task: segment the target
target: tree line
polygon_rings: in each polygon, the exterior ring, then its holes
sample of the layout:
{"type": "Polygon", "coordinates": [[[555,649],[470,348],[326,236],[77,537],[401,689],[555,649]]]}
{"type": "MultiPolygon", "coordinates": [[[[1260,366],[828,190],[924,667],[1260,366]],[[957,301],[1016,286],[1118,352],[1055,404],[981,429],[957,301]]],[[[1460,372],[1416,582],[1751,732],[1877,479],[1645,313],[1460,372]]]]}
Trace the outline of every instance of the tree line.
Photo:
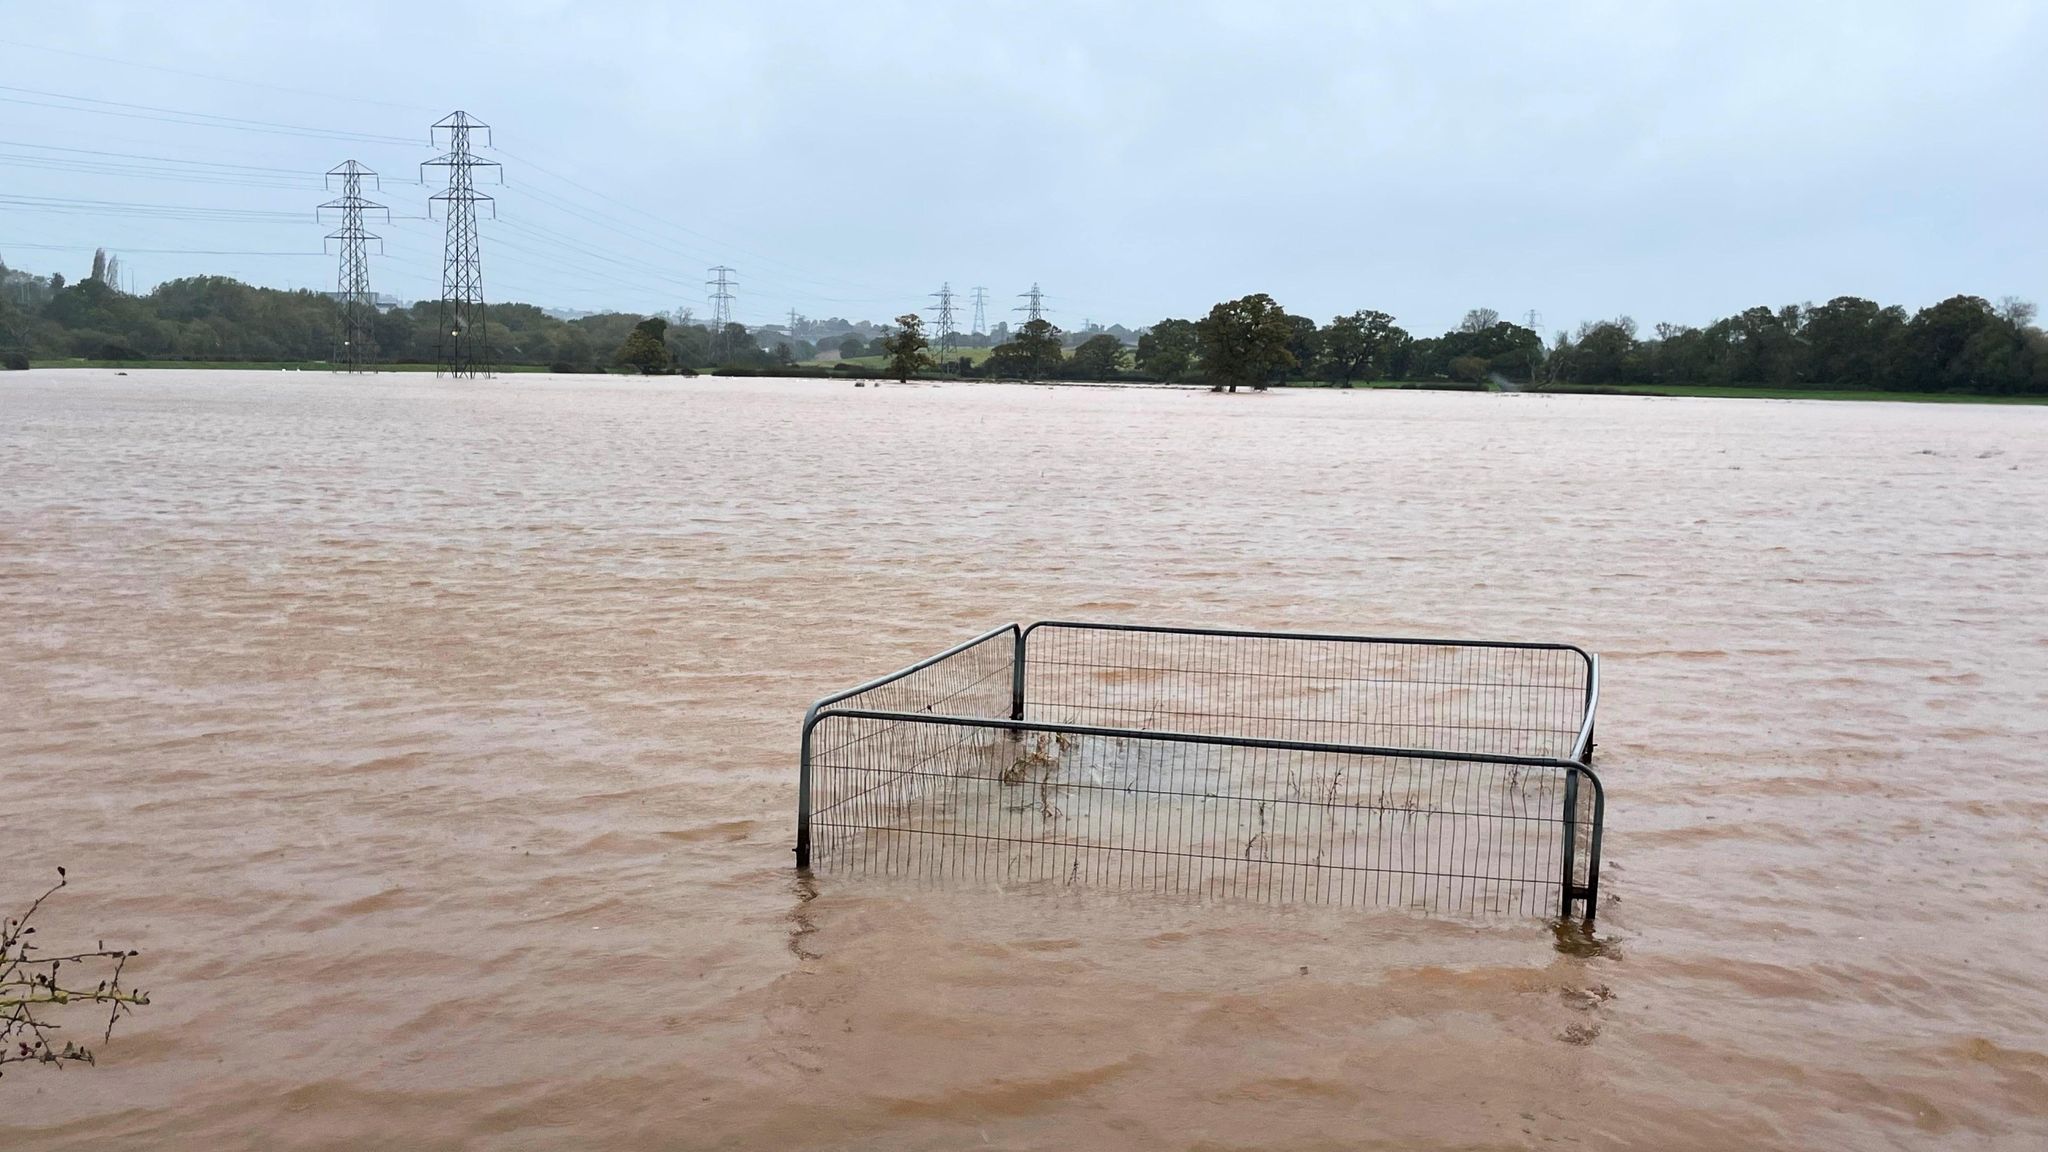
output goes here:
{"type": "Polygon", "coordinates": [[[2048,395],[2048,336],[2034,324],[2036,308],[2023,300],[1956,296],[1914,312],[1847,295],[1822,303],[1753,308],[1702,327],[1660,324],[1645,337],[1629,317],[1590,322],[1546,345],[1535,330],[1503,320],[1492,309],[1471,309],[1456,328],[1437,337],[1412,337],[1383,312],[1362,309],[1323,324],[1288,312],[1263,293],[1216,305],[1201,320],[1167,319],[1152,326],[1137,342],[1136,368],[1161,380],[1199,380],[1224,389],[1312,379],[1338,385],[1375,380],[1490,382],[1526,387],[1664,384],[1791,389],[2048,395]]]}
{"type": "MultiPolygon", "coordinates": [[[[1140,332],[1134,348],[1107,332],[1073,337],[1042,318],[1001,330],[985,356],[936,361],[919,317],[909,313],[876,338],[852,334],[823,341],[846,357],[883,355],[895,371],[968,377],[1189,382],[1230,390],[1310,381],[1336,385],[1399,381],[1528,387],[1660,385],[2048,395],[2048,344],[2029,302],[1957,295],[1915,312],[1847,295],[1824,303],[1752,308],[1702,327],[1659,324],[1646,334],[1628,317],[1589,322],[1552,340],[1479,307],[1443,335],[1414,337],[1384,311],[1361,309],[1320,322],[1288,312],[1266,294],[1218,303],[1198,319],[1167,318],[1140,332]]],[[[219,275],[170,280],[139,296],[121,292],[113,260],[101,254],[79,282],[0,268],[0,359],[15,367],[35,359],[321,362],[333,357],[341,307],[328,293],[259,288],[219,275]]],[[[493,357],[500,363],[575,372],[777,371],[811,358],[817,349],[808,341],[752,331],[737,323],[715,331],[681,311],[668,317],[609,312],[564,321],[528,304],[498,304],[487,309],[493,357]]],[[[438,303],[430,300],[380,311],[372,326],[378,361],[432,363],[437,357],[438,303]]]]}
{"type": "Polygon", "coordinates": [[[1915,312],[1847,295],[1824,303],[1752,308],[1701,328],[1659,323],[1646,338],[1630,317],[1582,324],[1574,334],[1560,334],[1543,367],[1551,380],[1592,385],[1691,384],[1788,389],[1839,389],[1982,394],[2048,394],[2048,337],[2036,324],[2033,304],[2008,297],[1995,304],[1981,297],[1957,295],[1915,312]]]}
{"type": "MultiPolygon", "coordinates": [[[[203,276],[166,281],[145,294],[124,294],[108,271],[112,262],[95,259],[95,273],[75,282],[0,267],[0,357],[24,367],[29,359],[323,362],[335,356],[342,306],[327,293],[260,288],[227,277],[203,276]]],[[[611,312],[562,321],[529,304],[491,304],[486,313],[493,359],[502,364],[546,367],[565,372],[592,372],[634,367],[619,360],[643,315],[611,312]]],[[[735,323],[716,333],[703,324],[663,324],[661,370],[693,370],[725,366],[766,371],[799,359],[795,342],[765,349],[745,327],[735,323]]],[[[372,328],[376,360],[387,363],[433,363],[438,356],[439,302],[429,300],[379,311],[372,328]]]]}
{"type": "Polygon", "coordinates": [[[1630,317],[1589,322],[1546,345],[1539,333],[1485,308],[1469,310],[1457,327],[1438,336],[1413,337],[1385,311],[1359,310],[1322,322],[1288,312],[1267,294],[1256,294],[1217,304],[1199,319],[1166,318],[1143,331],[1127,361],[1121,344],[1107,337],[1092,338],[1063,358],[1059,331],[1042,320],[1025,325],[969,374],[1035,379],[1066,377],[1198,382],[1226,391],[1312,381],[1345,388],[1360,382],[1407,381],[1531,388],[1665,384],[1789,390],[1856,390],[1997,395],[2048,395],[2048,335],[2035,325],[2036,309],[2024,300],[1955,296],[1914,312],[1847,295],[1824,303],[1752,308],[1702,327],[1661,324],[1644,336],[1630,317]]]}

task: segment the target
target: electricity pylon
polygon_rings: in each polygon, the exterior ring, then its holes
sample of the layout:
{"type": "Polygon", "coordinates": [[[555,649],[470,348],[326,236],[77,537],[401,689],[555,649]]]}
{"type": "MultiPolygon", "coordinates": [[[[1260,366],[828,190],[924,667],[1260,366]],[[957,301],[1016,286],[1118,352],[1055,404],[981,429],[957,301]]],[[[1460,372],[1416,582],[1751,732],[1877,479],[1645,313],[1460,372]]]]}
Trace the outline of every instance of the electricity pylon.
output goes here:
{"type": "Polygon", "coordinates": [[[1025,299],[1027,303],[1012,310],[1027,313],[1027,321],[1036,321],[1042,318],[1043,308],[1043,294],[1038,284],[1034,282],[1029,292],[1020,294],[1020,298],[1025,299]]]}
{"type": "Polygon", "coordinates": [[[940,292],[931,294],[937,301],[935,308],[935,345],[938,357],[942,362],[948,360],[955,347],[955,316],[950,282],[942,284],[940,292]]]}
{"type": "Polygon", "coordinates": [[[726,329],[732,322],[732,303],[735,297],[732,290],[739,285],[731,277],[735,270],[725,266],[717,266],[708,270],[714,278],[706,282],[712,289],[709,298],[713,312],[711,337],[715,354],[722,361],[728,357],[731,351],[726,329]]]}
{"type": "Polygon", "coordinates": [[[422,178],[426,166],[442,167],[448,171],[448,188],[429,199],[444,204],[446,220],[443,281],[437,338],[437,373],[458,377],[490,376],[492,369],[482,279],[476,207],[480,203],[490,204],[495,219],[495,199],[476,191],[474,177],[477,168],[502,168],[496,161],[478,159],[471,151],[472,132],[481,129],[490,145],[489,127],[460,109],[434,124],[431,133],[436,145],[445,131],[449,151],[422,164],[422,178]]]}
{"type": "Polygon", "coordinates": [[[382,238],[366,230],[365,214],[383,211],[387,224],[390,218],[387,206],[371,202],[362,196],[362,183],[365,176],[376,183],[378,174],[352,159],[327,172],[327,187],[331,192],[338,177],[341,195],[317,207],[316,218],[324,219],[327,212],[340,212],[339,227],[323,239],[339,242],[337,297],[342,309],[338,345],[331,361],[349,374],[374,370],[373,324],[376,313],[374,296],[370,288],[367,259],[368,242],[376,241],[382,252],[382,238]]]}

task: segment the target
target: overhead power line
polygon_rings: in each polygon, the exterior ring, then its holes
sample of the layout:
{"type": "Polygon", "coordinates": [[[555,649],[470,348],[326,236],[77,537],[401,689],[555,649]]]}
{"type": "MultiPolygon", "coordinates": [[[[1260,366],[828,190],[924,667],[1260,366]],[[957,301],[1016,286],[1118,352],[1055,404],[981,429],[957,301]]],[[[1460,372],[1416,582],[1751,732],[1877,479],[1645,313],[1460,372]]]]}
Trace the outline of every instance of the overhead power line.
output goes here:
{"type": "Polygon", "coordinates": [[[61,110],[182,124],[190,126],[275,133],[323,139],[401,145],[416,145],[418,141],[412,139],[265,121],[114,101],[0,85],[0,93],[15,93],[20,95],[0,97],[1,101],[61,110]],[[24,95],[73,102],[69,104],[55,104],[44,101],[23,99],[24,95]]]}
{"type": "MultiPolygon", "coordinates": [[[[322,256],[324,252],[312,250],[242,250],[175,248],[143,248],[120,245],[121,254],[230,256],[241,257],[279,257],[302,258],[322,256]]],[[[0,241],[0,251],[19,250],[62,252],[81,252],[92,251],[106,246],[97,244],[57,244],[36,242],[0,241]]]]}
{"type": "MultiPolygon", "coordinates": [[[[496,146],[486,138],[482,148],[512,157],[541,177],[577,191],[584,199],[565,199],[523,182],[509,194],[516,201],[573,219],[631,241],[631,248],[611,248],[586,236],[579,242],[545,230],[527,214],[524,223],[538,242],[570,252],[574,261],[595,261],[621,268],[629,274],[602,273],[603,284],[663,282],[681,287],[694,282],[664,272],[647,258],[652,251],[676,254],[680,266],[703,266],[734,253],[760,262],[750,280],[757,293],[826,305],[860,307],[901,301],[905,292],[798,266],[688,226],[496,146]]],[[[137,152],[13,142],[0,145],[34,152],[0,154],[11,167],[100,176],[268,188],[308,187],[299,169],[161,154],[136,138],[137,152]]],[[[200,128],[400,147],[416,146],[415,138],[208,112],[0,84],[0,103],[200,128]]],[[[298,213],[73,198],[3,195],[0,204],[19,212],[219,223],[282,224],[304,220],[298,213]]],[[[274,85],[18,42],[20,47],[312,97],[407,108],[412,105],[274,85]]],[[[152,250],[168,254],[230,254],[234,249],[164,246],[152,250]]],[[[1033,304],[1016,310],[1042,316],[1043,298],[1034,285],[1033,304]]],[[[209,144],[213,154],[247,154],[245,150],[209,144]]],[[[538,269],[546,258],[529,250],[525,255],[538,269]]],[[[576,274],[599,278],[600,274],[584,266],[576,274]]],[[[985,329],[985,301],[979,311],[985,329]]]]}
{"type": "Polygon", "coordinates": [[[219,186],[234,186],[270,189],[306,189],[319,187],[318,183],[304,176],[289,177],[221,173],[164,167],[0,152],[0,160],[13,170],[55,171],[138,179],[219,186]]]}
{"type": "Polygon", "coordinates": [[[495,153],[509,156],[523,167],[532,169],[585,193],[634,213],[672,230],[714,244],[735,254],[787,269],[793,277],[822,285],[829,281],[858,290],[889,292],[885,288],[835,277],[816,278],[807,275],[793,265],[737,246],[687,227],[587,186],[534,162],[515,155],[501,148],[493,147],[495,153]]]}
{"type": "Polygon", "coordinates": [[[303,178],[305,174],[302,169],[281,167],[248,165],[184,158],[60,146],[0,139],[0,146],[101,157],[151,161],[166,164],[225,169],[254,173],[286,175],[303,178]]]}
{"type": "MultiPolygon", "coordinates": [[[[410,138],[121,101],[0,84],[0,101],[75,112],[189,126],[389,145],[414,145],[410,138]]],[[[215,161],[192,161],[144,152],[119,153],[111,150],[69,149],[48,157],[27,159],[16,166],[97,175],[172,180],[195,184],[243,184],[253,187],[310,187],[298,170],[253,164],[236,165],[215,161]],[[58,157],[77,158],[67,164],[58,157]]],[[[636,256],[649,247],[692,248],[683,258],[692,263],[708,263],[724,252],[748,251],[620,200],[537,163],[530,164],[543,175],[656,224],[667,232],[699,238],[693,245],[664,244],[643,225],[629,224],[588,202],[570,203],[528,187],[516,191],[550,208],[632,240],[636,256]]],[[[857,307],[901,300],[900,289],[885,289],[834,276],[813,276],[766,255],[755,253],[767,265],[789,269],[788,273],[757,273],[755,281],[793,297],[825,304],[857,307]]],[[[98,214],[194,219],[228,219],[219,213],[158,208],[107,208],[98,214]]],[[[78,200],[62,207],[46,204],[21,209],[79,215],[95,214],[94,207],[78,200]]],[[[234,218],[256,222],[265,218],[248,213],[234,218]]],[[[57,151],[49,145],[21,145],[41,151],[57,151]]],[[[644,255],[629,265],[645,270],[644,255]]],[[[484,146],[509,156],[492,143],[484,146]]]]}
{"type": "Polygon", "coordinates": [[[90,215],[127,215],[166,219],[186,219],[257,223],[304,223],[304,213],[251,209],[235,209],[120,201],[108,201],[63,197],[38,197],[0,193],[0,204],[22,211],[41,211],[90,215]]]}
{"type": "Polygon", "coordinates": [[[252,88],[393,108],[414,112],[432,111],[428,107],[364,97],[317,91],[177,68],[9,39],[0,38],[0,45],[54,54],[168,74],[177,75],[252,88]]]}

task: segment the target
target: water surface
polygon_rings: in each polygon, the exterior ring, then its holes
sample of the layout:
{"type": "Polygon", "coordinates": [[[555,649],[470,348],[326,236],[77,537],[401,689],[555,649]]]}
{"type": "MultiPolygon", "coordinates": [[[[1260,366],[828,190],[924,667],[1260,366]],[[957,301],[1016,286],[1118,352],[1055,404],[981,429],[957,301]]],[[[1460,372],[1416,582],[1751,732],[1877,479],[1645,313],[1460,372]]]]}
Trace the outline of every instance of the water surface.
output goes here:
{"type": "Polygon", "coordinates": [[[316,374],[35,372],[0,379],[0,830],[14,903],[60,862],[74,878],[43,932],[132,944],[157,1003],[123,1027],[97,1070],[10,1070],[0,1086],[0,1146],[47,1148],[1313,1147],[2040,1148],[2048,1131],[2048,409],[1367,392],[1251,394],[978,386],[856,388],[830,382],[342,379],[316,374]],[[1045,616],[1575,641],[1606,655],[1598,761],[1610,798],[1600,940],[1591,948],[1538,922],[1219,906],[1035,887],[996,893],[795,879],[788,867],[798,722],[808,701],[1007,621],[1045,616]]]}

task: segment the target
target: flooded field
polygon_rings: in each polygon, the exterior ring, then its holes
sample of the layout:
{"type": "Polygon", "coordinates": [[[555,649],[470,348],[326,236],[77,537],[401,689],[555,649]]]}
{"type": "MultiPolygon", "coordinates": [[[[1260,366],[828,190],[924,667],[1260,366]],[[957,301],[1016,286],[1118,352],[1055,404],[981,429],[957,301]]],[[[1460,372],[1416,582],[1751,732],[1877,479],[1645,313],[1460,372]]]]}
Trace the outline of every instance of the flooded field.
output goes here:
{"type": "Polygon", "coordinates": [[[38,372],[0,378],[0,824],[6,901],[21,905],[59,863],[74,882],[44,921],[45,940],[131,944],[156,1003],[123,1026],[98,1069],[10,1069],[0,1084],[0,1145],[9,1148],[1475,1148],[2041,1148],[2048,1132],[2048,408],[1357,392],[1253,394],[984,386],[860,389],[834,382],[341,379],[315,374],[38,372]],[[798,725],[808,701],[1002,623],[1049,616],[1574,641],[1605,655],[1599,762],[1609,801],[1599,946],[1559,939],[1543,921],[1221,905],[1034,887],[996,892],[832,878],[800,884],[789,867],[798,725]]]}

